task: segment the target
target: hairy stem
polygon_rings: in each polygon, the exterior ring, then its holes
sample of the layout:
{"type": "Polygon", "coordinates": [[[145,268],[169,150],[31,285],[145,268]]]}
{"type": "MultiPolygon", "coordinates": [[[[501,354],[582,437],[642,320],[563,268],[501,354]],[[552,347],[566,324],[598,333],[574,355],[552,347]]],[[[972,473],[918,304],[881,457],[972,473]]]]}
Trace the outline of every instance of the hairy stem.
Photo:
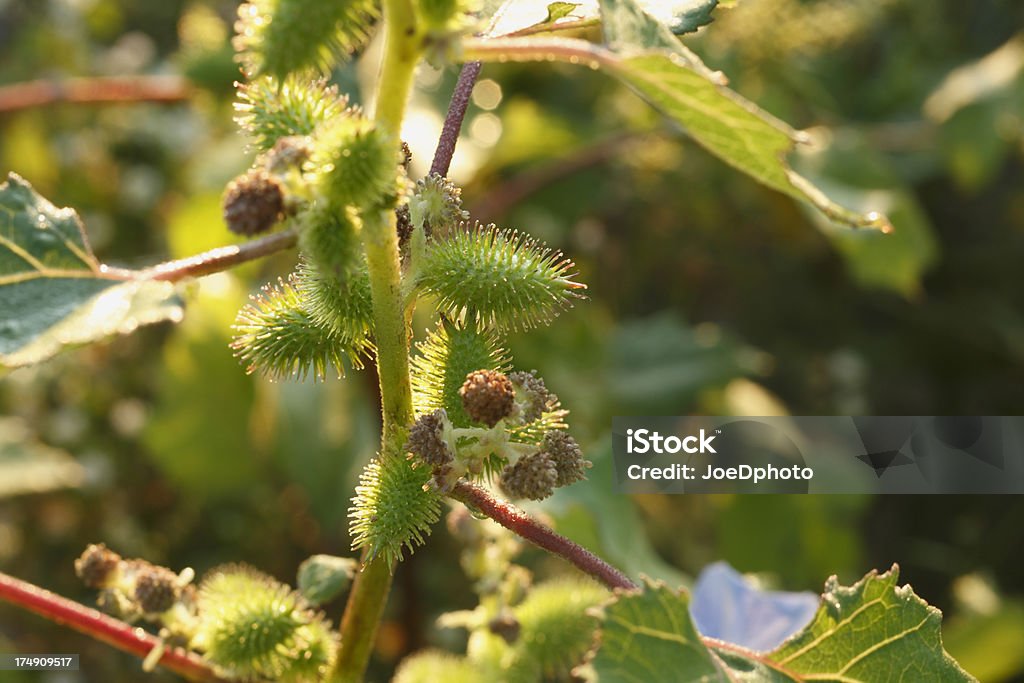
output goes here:
{"type": "MultiPolygon", "coordinates": [[[[143,630],[36,586],[0,572],[0,600],[16,605],[59,624],[64,625],[123,651],[144,658],[156,647],[160,645],[159,639],[143,630]]],[[[229,680],[217,675],[210,666],[196,655],[168,647],[159,660],[158,664],[192,681],[217,682],[229,680]]]]}
{"type": "MultiPolygon", "coordinates": [[[[362,233],[370,278],[383,424],[381,458],[399,457],[406,429],[413,417],[409,361],[410,340],[404,313],[394,207],[365,215],[362,233]]],[[[364,564],[353,584],[341,625],[341,645],[336,663],[330,677],[332,681],[362,681],[371,654],[379,622],[385,606],[391,583],[393,566],[382,556],[370,557],[364,550],[364,564]]],[[[415,20],[415,9],[411,0],[384,0],[386,41],[378,86],[374,118],[378,127],[398,140],[415,68],[419,58],[419,38],[415,20]]]]}
{"type": "Polygon", "coordinates": [[[220,247],[186,258],[163,263],[140,272],[139,277],[146,279],[161,280],[174,282],[191,277],[196,277],[226,270],[232,267],[293,247],[297,241],[296,233],[289,229],[266,236],[243,244],[220,247]]]}
{"type": "Polygon", "coordinates": [[[16,111],[63,102],[81,104],[96,104],[126,102],[143,102],[174,103],[188,99],[193,92],[186,79],[179,76],[151,76],[106,77],[40,80],[13,84],[0,87],[0,113],[16,111]]]}
{"type": "Polygon", "coordinates": [[[489,492],[479,486],[463,480],[456,483],[449,496],[480,512],[523,538],[548,551],[561,557],[610,588],[634,589],[638,586],[620,571],[586,549],[537,521],[515,506],[492,496],[489,492]]]}
{"type": "Polygon", "coordinates": [[[472,61],[463,65],[453,92],[438,144],[431,166],[430,173],[446,176],[448,172],[475,83],[481,71],[482,63],[478,61],[472,61]]]}

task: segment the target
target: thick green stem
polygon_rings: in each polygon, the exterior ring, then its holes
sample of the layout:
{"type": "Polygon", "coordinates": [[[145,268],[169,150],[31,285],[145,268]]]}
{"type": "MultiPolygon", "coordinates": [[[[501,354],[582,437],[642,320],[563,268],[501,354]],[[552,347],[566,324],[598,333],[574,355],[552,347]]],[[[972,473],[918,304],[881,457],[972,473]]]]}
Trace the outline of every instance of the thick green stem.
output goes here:
{"type": "MultiPolygon", "coordinates": [[[[370,278],[383,422],[381,458],[400,457],[406,428],[413,418],[409,360],[409,335],[404,316],[399,257],[394,210],[390,208],[365,215],[362,233],[370,278]]],[[[364,552],[364,564],[352,587],[341,625],[341,644],[335,666],[330,679],[334,681],[361,681],[370,658],[379,622],[385,606],[391,583],[393,566],[382,555],[370,559],[364,552]]],[[[384,11],[386,38],[374,116],[377,126],[398,140],[415,68],[419,55],[419,37],[415,22],[415,9],[411,0],[384,0],[384,11]]]]}

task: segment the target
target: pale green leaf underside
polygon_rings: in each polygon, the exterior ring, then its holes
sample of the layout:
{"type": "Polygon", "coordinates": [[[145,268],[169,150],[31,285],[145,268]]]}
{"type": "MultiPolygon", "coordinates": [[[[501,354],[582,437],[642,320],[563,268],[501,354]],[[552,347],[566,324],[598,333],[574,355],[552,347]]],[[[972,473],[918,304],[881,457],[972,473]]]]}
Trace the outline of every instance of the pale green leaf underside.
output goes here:
{"type": "Polygon", "coordinates": [[[28,183],[13,173],[0,188],[0,365],[14,367],[39,362],[55,354],[65,345],[88,343],[113,334],[132,332],[141,325],[180,318],[183,311],[173,285],[167,282],[117,278],[108,275],[91,252],[77,215],[70,209],[58,209],[36,193],[28,183]]]}

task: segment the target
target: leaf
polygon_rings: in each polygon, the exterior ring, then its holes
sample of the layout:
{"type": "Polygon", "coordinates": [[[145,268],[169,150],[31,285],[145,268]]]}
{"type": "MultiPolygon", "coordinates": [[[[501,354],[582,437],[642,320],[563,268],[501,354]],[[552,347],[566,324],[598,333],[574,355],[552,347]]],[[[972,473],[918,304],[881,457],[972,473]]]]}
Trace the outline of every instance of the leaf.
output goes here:
{"type": "Polygon", "coordinates": [[[580,5],[578,3],[564,2],[554,2],[547,5],[548,14],[543,23],[547,24],[556,22],[560,19],[567,17],[580,5]]]}
{"type": "Polygon", "coordinates": [[[637,591],[619,593],[606,608],[596,651],[588,665],[601,683],[622,681],[785,682],[818,680],[845,683],[941,681],[975,681],[943,650],[939,631],[941,613],[918,598],[908,586],[897,587],[898,570],[896,566],[881,576],[874,571],[852,587],[841,587],[834,576],[827,583],[814,621],[772,653],[763,654],[721,641],[701,638],[690,618],[688,595],[648,581],[637,591]]]}
{"type": "Polygon", "coordinates": [[[30,184],[15,174],[10,174],[0,189],[0,363],[11,368],[45,360],[67,345],[89,343],[114,334],[130,333],[140,326],[166,320],[180,321],[183,310],[172,283],[119,277],[99,263],[91,251],[77,214],[72,209],[58,209],[34,191],[30,184]]]}
{"type": "MultiPolygon", "coordinates": [[[[585,0],[577,3],[569,2],[547,2],[543,0],[518,0],[511,2],[505,1],[485,2],[482,14],[491,20],[492,28],[488,34],[496,36],[525,33],[537,33],[551,29],[559,20],[572,16],[574,28],[600,23],[599,3],[594,0],[585,0]]],[[[692,32],[713,21],[712,13],[718,6],[730,6],[732,2],[721,2],[717,0],[648,0],[639,3],[645,10],[661,21],[676,35],[692,32]]]]}
{"type": "Polygon", "coordinates": [[[349,586],[358,568],[358,561],[353,558],[340,557],[322,554],[318,554],[305,559],[299,567],[297,575],[297,587],[302,596],[314,606],[322,605],[336,597],[349,586]]]}
{"type": "Polygon", "coordinates": [[[887,231],[891,229],[886,218],[874,212],[859,214],[839,206],[816,187],[789,167],[784,158],[803,137],[788,125],[726,87],[724,77],[706,67],[697,56],[680,43],[669,28],[649,15],[634,0],[600,0],[606,41],[617,54],[603,65],[651,104],[680,126],[701,145],[727,163],[766,185],[814,206],[833,221],[855,227],[871,227],[887,231]]]}
{"type": "Polygon", "coordinates": [[[897,586],[899,568],[895,565],[883,575],[873,571],[851,587],[842,587],[834,576],[827,581],[817,615],[809,626],[770,655],[774,662],[806,679],[835,680],[850,683],[881,681],[974,681],[944,650],[940,634],[941,612],[918,597],[909,586],[897,586]]]}
{"type": "Polygon", "coordinates": [[[82,484],[85,478],[84,468],[67,453],[35,441],[24,423],[16,418],[0,418],[0,500],[16,495],[38,493],[67,488],[76,488],[82,484]]]}
{"type": "Polygon", "coordinates": [[[601,683],[648,681],[666,682],[670,681],[716,683],[729,681],[725,668],[704,644],[690,618],[688,596],[683,592],[672,590],[665,585],[647,582],[640,590],[620,594],[603,609],[604,615],[599,647],[589,663],[601,683]]]}

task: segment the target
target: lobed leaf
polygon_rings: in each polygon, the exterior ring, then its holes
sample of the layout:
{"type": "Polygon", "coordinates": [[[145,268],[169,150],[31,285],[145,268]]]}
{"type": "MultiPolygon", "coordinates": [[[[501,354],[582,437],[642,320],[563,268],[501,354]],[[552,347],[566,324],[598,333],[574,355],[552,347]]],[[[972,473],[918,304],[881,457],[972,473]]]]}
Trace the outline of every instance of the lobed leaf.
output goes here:
{"type": "Polygon", "coordinates": [[[572,280],[574,262],[518,231],[501,230],[493,225],[477,225],[454,231],[444,239],[432,241],[424,256],[417,283],[425,291],[437,297],[439,309],[453,318],[470,320],[483,326],[503,330],[528,329],[547,322],[581,295],[576,292],[586,286],[572,280]]]}
{"type": "Polygon", "coordinates": [[[810,625],[770,654],[771,660],[804,679],[837,680],[852,683],[879,681],[929,681],[958,682],[976,680],[958,665],[943,648],[940,630],[942,614],[915,594],[909,585],[898,586],[899,568],[895,565],[883,575],[873,571],[851,587],[842,587],[833,575],[826,584],[819,609],[810,625]]]}
{"type": "Polygon", "coordinates": [[[183,314],[182,305],[173,284],[116,273],[98,262],[89,246],[77,214],[69,208],[58,209],[34,190],[29,183],[12,173],[0,188],[0,365],[15,367],[35,363],[49,358],[65,346],[90,343],[111,335],[131,333],[140,326],[167,320],[178,322],[183,314]]]}
{"type": "Polygon", "coordinates": [[[849,683],[938,681],[957,682],[975,681],[943,650],[940,633],[941,613],[916,596],[909,586],[897,587],[898,567],[894,567],[882,575],[872,572],[851,587],[841,587],[834,576],[827,582],[818,611],[811,623],[771,653],[756,652],[730,643],[700,637],[690,616],[688,595],[648,581],[640,590],[620,593],[605,607],[599,643],[588,665],[600,683],[636,680],[790,682],[816,680],[849,683]]]}

